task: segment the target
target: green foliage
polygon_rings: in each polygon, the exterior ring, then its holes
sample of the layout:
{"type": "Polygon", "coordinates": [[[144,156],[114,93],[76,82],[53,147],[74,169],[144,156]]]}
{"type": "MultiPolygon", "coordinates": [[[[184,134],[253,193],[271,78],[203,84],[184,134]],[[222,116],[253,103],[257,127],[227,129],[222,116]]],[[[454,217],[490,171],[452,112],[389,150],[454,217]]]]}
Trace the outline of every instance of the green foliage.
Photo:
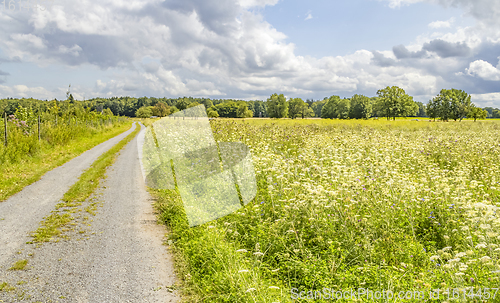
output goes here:
{"type": "Polygon", "coordinates": [[[338,116],[337,111],[338,105],[340,101],[340,97],[334,95],[329,98],[323,106],[321,106],[321,112],[320,117],[325,119],[327,118],[331,119],[339,117],[338,116]]]}
{"type": "Polygon", "coordinates": [[[413,97],[407,95],[405,91],[401,88],[395,86],[389,87],[376,91],[379,98],[377,106],[377,110],[382,113],[382,115],[388,119],[392,118],[395,120],[396,117],[400,117],[409,116],[415,115],[418,109],[418,105],[413,101],[413,97]]]}
{"type": "Polygon", "coordinates": [[[293,119],[297,118],[298,117],[302,117],[302,118],[306,117],[306,112],[308,109],[308,105],[300,98],[291,98],[288,103],[289,103],[289,117],[293,119]]]}
{"type": "Polygon", "coordinates": [[[213,108],[209,108],[207,111],[207,116],[210,118],[215,118],[219,117],[219,115],[217,111],[213,108]]]}
{"type": "Polygon", "coordinates": [[[193,102],[191,103],[185,108],[189,108],[194,107],[199,105],[201,104],[197,102],[193,102]]]}
{"type": "Polygon", "coordinates": [[[235,102],[230,101],[230,102],[219,103],[211,108],[212,110],[217,112],[219,117],[233,118],[237,118],[238,116],[238,104],[235,102]]]}
{"type": "Polygon", "coordinates": [[[453,89],[442,89],[440,93],[428,103],[427,108],[428,113],[430,117],[434,119],[438,117],[443,121],[447,121],[450,119],[452,119],[461,121],[464,117],[466,117],[473,106],[471,102],[471,97],[465,92],[461,90],[453,89]]]}
{"type": "Polygon", "coordinates": [[[182,98],[176,102],[175,105],[179,110],[180,111],[184,110],[188,107],[191,102],[187,99],[186,98],[182,98]]]}
{"type": "Polygon", "coordinates": [[[136,111],[135,116],[139,118],[148,118],[152,116],[153,116],[153,111],[152,107],[148,106],[145,106],[140,108],[136,111]]]}
{"type": "Polygon", "coordinates": [[[418,106],[418,110],[416,116],[419,117],[427,117],[426,109],[425,105],[421,102],[416,102],[418,106]]]}
{"type": "Polygon", "coordinates": [[[285,98],[283,94],[277,95],[279,94],[273,93],[267,100],[267,111],[270,118],[286,118],[288,115],[288,103],[285,98]]]}
{"type": "Polygon", "coordinates": [[[487,111],[480,108],[474,106],[469,110],[467,118],[473,118],[475,122],[478,119],[486,119],[487,115],[487,111]]]}
{"type": "Polygon", "coordinates": [[[337,104],[336,111],[335,110],[336,116],[340,119],[348,119],[349,117],[350,110],[351,106],[351,102],[350,99],[348,99],[344,98],[344,99],[339,100],[337,104]]]}
{"type": "Polygon", "coordinates": [[[372,106],[370,98],[367,97],[362,95],[358,95],[356,94],[351,98],[350,105],[349,118],[356,119],[367,119],[371,117],[372,111],[372,106]]]}
{"type": "Polygon", "coordinates": [[[239,102],[238,105],[238,107],[236,111],[236,116],[239,118],[248,118],[253,117],[253,112],[248,109],[248,106],[246,102],[239,102]]]}
{"type": "Polygon", "coordinates": [[[153,108],[153,115],[159,117],[164,117],[169,115],[170,113],[170,107],[164,103],[162,102],[158,102],[153,108]]]}
{"type": "Polygon", "coordinates": [[[328,99],[328,98],[323,99],[325,100],[319,101],[312,103],[311,107],[314,112],[314,116],[317,117],[322,117],[322,107],[327,103],[328,99]]]}

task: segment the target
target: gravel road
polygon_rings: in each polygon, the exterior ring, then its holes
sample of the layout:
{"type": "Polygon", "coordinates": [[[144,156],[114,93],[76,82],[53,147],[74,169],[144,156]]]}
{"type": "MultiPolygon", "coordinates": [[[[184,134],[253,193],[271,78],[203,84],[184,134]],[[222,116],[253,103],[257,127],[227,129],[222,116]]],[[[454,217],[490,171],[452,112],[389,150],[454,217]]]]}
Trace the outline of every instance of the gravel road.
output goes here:
{"type": "MultiPolygon", "coordinates": [[[[45,243],[39,247],[25,243],[15,254],[9,247],[9,255],[4,256],[4,263],[0,271],[0,283],[7,282],[16,289],[0,292],[0,302],[70,302],[177,302],[179,298],[174,289],[175,277],[171,258],[167,246],[163,245],[166,230],[163,225],[156,224],[156,215],[152,206],[152,199],[146,189],[142,176],[137,148],[137,137],[124,147],[116,161],[108,171],[106,179],[101,182],[101,188],[74,213],[75,220],[71,230],[64,233],[66,237],[58,242],[45,243]],[[17,271],[6,270],[16,261],[27,258],[28,264],[25,270],[17,271]]],[[[7,219],[0,222],[3,226],[11,214],[1,212],[7,219]]],[[[28,230],[35,230],[41,218],[28,230]]],[[[54,208],[54,202],[51,209],[47,207],[48,212],[54,208]]],[[[3,254],[4,248],[0,248],[3,254]]]]}
{"type": "Polygon", "coordinates": [[[30,240],[29,235],[30,232],[36,230],[41,220],[52,211],[63,196],[78,179],[81,174],[102,154],[108,150],[133,131],[136,127],[134,122],[133,128],[107,141],[100,144],[69,161],[63,165],[48,172],[38,181],[26,187],[20,192],[14,195],[5,201],[0,203],[0,269],[4,266],[7,259],[15,252],[26,242],[30,240]]]}

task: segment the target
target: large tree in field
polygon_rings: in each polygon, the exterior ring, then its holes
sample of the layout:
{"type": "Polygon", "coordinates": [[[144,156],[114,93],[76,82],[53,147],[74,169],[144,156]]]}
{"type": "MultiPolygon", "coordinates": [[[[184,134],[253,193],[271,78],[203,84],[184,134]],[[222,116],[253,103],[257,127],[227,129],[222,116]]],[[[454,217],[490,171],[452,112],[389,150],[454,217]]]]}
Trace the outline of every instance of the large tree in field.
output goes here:
{"type": "Polygon", "coordinates": [[[471,101],[471,97],[465,91],[454,89],[442,89],[438,95],[428,104],[428,108],[438,117],[443,121],[447,121],[450,119],[458,120],[460,121],[467,116],[469,112],[473,107],[471,101]]]}
{"type": "Polygon", "coordinates": [[[334,95],[327,99],[326,103],[322,106],[321,111],[321,118],[325,119],[329,118],[330,119],[337,118],[337,108],[338,104],[340,101],[340,97],[334,95]]]}
{"type": "Polygon", "coordinates": [[[270,118],[284,118],[288,116],[288,103],[285,98],[283,94],[278,95],[276,93],[272,95],[267,100],[267,111],[270,118]]]}
{"type": "Polygon", "coordinates": [[[367,97],[363,95],[359,95],[355,94],[351,99],[350,105],[349,118],[362,119],[367,119],[371,117],[372,111],[372,106],[370,98],[367,97]]]}
{"type": "Polygon", "coordinates": [[[290,118],[294,119],[298,117],[303,117],[305,114],[306,109],[308,108],[307,103],[306,103],[300,98],[291,98],[288,103],[289,103],[289,107],[288,114],[290,118]]]}
{"type": "Polygon", "coordinates": [[[471,100],[471,96],[464,91],[451,88],[451,90],[442,90],[440,94],[445,94],[450,95],[451,101],[451,117],[456,121],[458,118],[460,122],[468,113],[471,110],[472,106],[471,100]]]}
{"type": "Polygon", "coordinates": [[[418,105],[413,101],[413,97],[407,95],[403,89],[396,86],[388,87],[377,91],[379,98],[378,108],[387,119],[393,118],[395,120],[396,117],[402,117],[414,115],[418,109],[418,105]]]}
{"type": "Polygon", "coordinates": [[[425,110],[427,114],[430,118],[435,120],[439,115],[440,105],[438,101],[434,98],[435,99],[430,100],[427,105],[426,104],[425,110]]]}
{"type": "Polygon", "coordinates": [[[476,108],[473,104],[472,106],[468,113],[467,117],[469,118],[473,118],[475,122],[478,119],[486,119],[488,113],[487,111],[477,107],[476,108]]]}

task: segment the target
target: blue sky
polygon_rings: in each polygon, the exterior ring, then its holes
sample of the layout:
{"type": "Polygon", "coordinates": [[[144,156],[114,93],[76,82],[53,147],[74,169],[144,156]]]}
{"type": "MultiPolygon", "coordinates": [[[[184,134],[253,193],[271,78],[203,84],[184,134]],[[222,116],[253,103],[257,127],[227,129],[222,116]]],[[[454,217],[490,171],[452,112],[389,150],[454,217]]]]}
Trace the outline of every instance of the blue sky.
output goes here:
{"type": "Polygon", "coordinates": [[[430,32],[429,23],[438,20],[448,20],[454,17],[459,21],[454,25],[473,25],[473,19],[469,17],[461,18],[462,10],[457,8],[447,8],[429,3],[423,2],[397,8],[390,8],[387,3],[371,0],[330,1],[326,0],[305,1],[292,0],[288,1],[282,1],[273,6],[267,6],[263,11],[264,19],[278,30],[286,34],[288,41],[296,45],[296,55],[311,56],[318,58],[325,56],[343,56],[361,49],[374,50],[384,50],[391,49],[394,45],[411,43],[418,35],[430,32]]]}
{"type": "Polygon", "coordinates": [[[313,0],[309,1],[287,0],[147,0],[131,1],[111,0],[72,2],[54,0],[52,6],[42,10],[12,10],[0,8],[0,97],[31,97],[43,99],[64,98],[69,84],[76,99],[96,97],[129,96],[237,98],[246,100],[265,99],[275,92],[290,97],[322,99],[332,95],[349,97],[355,94],[375,95],[378,89],[395,85],[400,86],[417,101],[426,102],[445,88],[463,89],[472,95],[473,102],[480,106],[500,107],[500,0],[361,0],[341,1],[313,0]]]}

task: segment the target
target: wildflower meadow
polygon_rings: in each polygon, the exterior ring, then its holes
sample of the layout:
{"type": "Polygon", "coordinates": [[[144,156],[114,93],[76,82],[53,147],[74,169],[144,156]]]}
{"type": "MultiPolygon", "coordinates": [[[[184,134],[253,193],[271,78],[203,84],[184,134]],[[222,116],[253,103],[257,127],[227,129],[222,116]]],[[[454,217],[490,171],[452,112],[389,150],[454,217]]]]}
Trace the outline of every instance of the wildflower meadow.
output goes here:
{"type": "MultiPolygon", "coordinates": [[[[452,123],[400,120],[393,121],[287,120],[215,120],[211,122],[216,141],[243,142],[251,148],[259,192],[254,200],[235,213],[194,228],[188,228],[180,197],[175,190],[157,191],[158,205],[163,214],[162,218],[172,230],[168,241],[175,253],[178,269],[190,302],[293,302],[292,292],[328,289],[335,291],[364,288],[376,291],[427,291],[439,289],[442,303],[459,292],[459,298],[453,301],[485,301],[484,289],[498,287],[500,244],[498,208],[499,198],[500,123],[496,121],[477,122],[465,121],[452,123]]],[[[393,302],[393,300],[357,298],[359,302],[393,302]]],[[[353,299],[341,299],[337,302],[353,302],[353,299]]],[[[407,299],[398,302],[422,301],[407,299]]],[[[330,300],[315,298],[319,302],[330,300]]]]}

